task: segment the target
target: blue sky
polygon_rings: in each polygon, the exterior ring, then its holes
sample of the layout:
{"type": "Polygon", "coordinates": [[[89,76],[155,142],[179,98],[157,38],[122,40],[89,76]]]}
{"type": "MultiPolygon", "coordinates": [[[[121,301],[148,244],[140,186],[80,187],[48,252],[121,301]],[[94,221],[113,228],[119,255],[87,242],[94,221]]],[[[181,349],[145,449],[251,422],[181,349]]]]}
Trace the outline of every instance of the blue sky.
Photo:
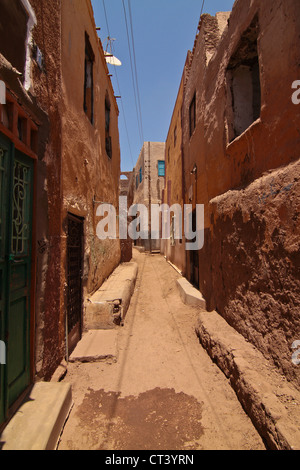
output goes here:
{"type": "MultiPolygon", "coordinates": [[[[119,124],[121,155],[121,171],[131,171],[137,161],[143,141],[152,141],[165,142],[176,99],[186,57],[187,51],[192,50],[201,12],[202,0],[130,0],[137,74],[138,81],[135,85],[136,96],[134,92],[131,63],[129,50],[131,50],[133,71],[134,78],[135,71],[130,24],[130,13],[128,0],[124,1],[131,49],[129,49],[128,42],[124,9],[122,0],[92,0],[96,24],[101,29],[98,33],[106,49],[106,39],[109,35],[116,39],[113,43],[113,53],[122,63],[121,67],[108,66],[112,77],[113,87],[117,96],[121,93],[122,99],[118,101],[120,111],[119,124]],[[108,23],[107,27],[103,1],[105,6],[108,23]]],[[[206,0],[204,4],[203,13],[208,13],[212,15],[220,11],[230,11],[235,0],[206,0]]]]}

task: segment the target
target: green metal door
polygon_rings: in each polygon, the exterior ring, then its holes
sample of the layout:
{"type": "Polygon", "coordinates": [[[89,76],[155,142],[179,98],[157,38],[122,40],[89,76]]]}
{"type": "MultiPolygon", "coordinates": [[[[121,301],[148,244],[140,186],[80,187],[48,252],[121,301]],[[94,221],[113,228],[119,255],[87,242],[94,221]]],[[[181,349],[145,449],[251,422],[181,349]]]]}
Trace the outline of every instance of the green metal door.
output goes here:
{"type": "Polygon", "coordinates": [[[30,295],[31,273],[32,212],[33,186],[33,161],[16,150],[10,142],[0,136],[0,192],[1,202],[0,227],[1,237],[0,260],[0,311],[1,319],[0,323],[1,339],[6,344],[6,364],[1,366],[0,407],[0,424],[7,416],[8,410],[30,383],[30,295]]]}

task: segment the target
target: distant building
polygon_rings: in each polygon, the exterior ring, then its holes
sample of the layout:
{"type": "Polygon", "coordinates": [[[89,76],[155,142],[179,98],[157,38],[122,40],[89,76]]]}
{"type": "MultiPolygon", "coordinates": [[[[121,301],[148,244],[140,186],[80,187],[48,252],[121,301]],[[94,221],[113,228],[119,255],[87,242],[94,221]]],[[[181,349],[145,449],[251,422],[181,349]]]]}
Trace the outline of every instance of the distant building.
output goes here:
{"type": "Polygon", "coordinates": [[[136,165],[134,171],[134,191],[133,204],[142,204],[146,206],[149,214],[148,239],[141,239],[137,240],[136,245],[141,246],[147,251],[155,251],[160,250],[161,245],[160,234],[158,234],[158,239],[151,239],[151,204],[161,204],[162,200],[162,194],[164,186],[165,172],[165,143],[157,142],[145,142],[142,148],[136,165]]]}

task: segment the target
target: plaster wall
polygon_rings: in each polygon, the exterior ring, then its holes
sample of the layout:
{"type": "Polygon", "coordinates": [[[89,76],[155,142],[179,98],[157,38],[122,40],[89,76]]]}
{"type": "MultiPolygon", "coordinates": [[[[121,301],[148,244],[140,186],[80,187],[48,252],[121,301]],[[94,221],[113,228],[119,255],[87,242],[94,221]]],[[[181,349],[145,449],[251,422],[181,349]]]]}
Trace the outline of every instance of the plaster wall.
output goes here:
{"type": "MultiPolygon", "coordinates": [[[[97,33],[90,0],[63,0],[62,5],[62,157],[63,192],[63,225],[65,230],[66,215],[70,213],[84,218],[84,270],[83,277],[84,297],[95,292],[119,264],[121,255],[119,240],[110,240],[100,241],[96,234],[96,227],[100,220],[96,215],[96,210],[100,203],[107,203],[113,205],[118,212],[119,202],[120,154],[118,123],[119,112],[104,56],[102,45],[97,33]],[[93,72],[94,94],[94,118],[92,123],[84,110],[85,47],[85,39],[87,35],[94,54],[93,72]],[[110,102],[110,133],[112,144],[112,159],[107,154],[105,144],[105,99],[110,102]]],[[[63,257],[66,252],[66,242],[63,238],[63,257]]],[[[64,263],[63,269],[67,268],[64,263]]]]}
{"type": "Polygon", "coordinates": [[[40,122],[38,152],[39,159],[36,167],[37,197],[36,220],[37,265],[36,282],[35,334],[36,353],[35,358],[36,375],[41,378],[49,378],[64,355],[65,347],[64,315],[61,266],[62,266],[61,238],[62,206],[61,165],[61,148],[62,144],[61,127],[61,0],[54,0],[50,2],[43,0],[31,0],[31,5],[36,15],[37,23],[33,30],[33,40],[43,54],[43,66],[41,67],[33,59],[31,70],[31,92],[48,117],[48,121],[40,122]]]}

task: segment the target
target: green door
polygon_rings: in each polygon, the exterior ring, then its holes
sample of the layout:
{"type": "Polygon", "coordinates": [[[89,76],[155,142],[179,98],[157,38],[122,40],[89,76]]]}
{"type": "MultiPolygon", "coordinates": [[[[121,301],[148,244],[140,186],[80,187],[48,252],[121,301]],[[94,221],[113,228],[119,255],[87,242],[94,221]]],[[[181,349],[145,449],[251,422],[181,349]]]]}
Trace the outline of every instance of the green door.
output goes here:
{"type": "Polygon", "coordinates": [[[1,319],[0,324],[1,340],[6,344],[6,364],[1,364],[0,409],[0,424],[7,416],[8,410],[27,387],[30,383],[30,300],[31,266],[32,216],[33,182],[33,161],[16,150],[10,142],[0,136],[0,194],[1,200],[0,227],[1,237],[0,260],[0,311],[1,319]]]}

